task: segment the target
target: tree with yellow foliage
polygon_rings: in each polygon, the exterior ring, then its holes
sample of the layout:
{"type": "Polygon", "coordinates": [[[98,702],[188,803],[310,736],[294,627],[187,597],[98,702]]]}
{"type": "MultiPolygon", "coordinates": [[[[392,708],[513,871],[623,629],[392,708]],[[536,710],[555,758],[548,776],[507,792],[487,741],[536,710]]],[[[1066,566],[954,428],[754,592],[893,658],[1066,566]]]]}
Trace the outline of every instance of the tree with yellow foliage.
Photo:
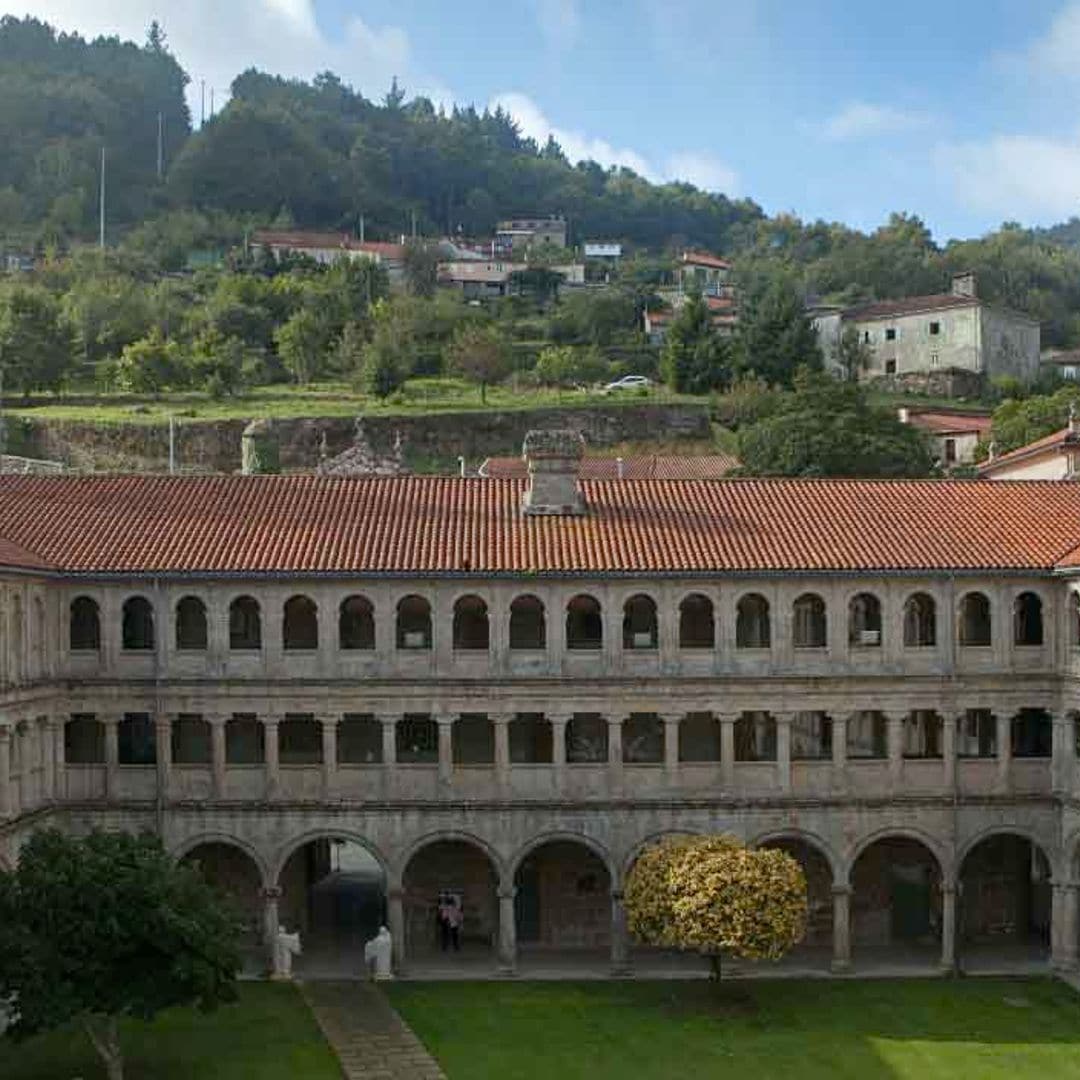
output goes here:
{"type": "Polygon", "coordinates": [[[714,978],[719,979],[721,953],[749,959],[779,959],[804,937],[807,915],[807,884],[799,863],[787,853],[772,849],[749,849],[732,835],[680,836],[663,839],[641,853],[628,875],[623,893],[629,931],[639,942],[698,952],[710,957],[714,978]]]}

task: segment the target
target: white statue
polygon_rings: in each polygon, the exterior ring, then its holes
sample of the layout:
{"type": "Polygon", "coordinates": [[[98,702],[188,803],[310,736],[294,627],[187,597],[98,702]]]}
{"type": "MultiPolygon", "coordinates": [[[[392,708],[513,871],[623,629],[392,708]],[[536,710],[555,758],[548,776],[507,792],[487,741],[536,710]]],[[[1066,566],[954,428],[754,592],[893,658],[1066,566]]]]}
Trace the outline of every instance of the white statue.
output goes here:
{"type": "Polygon", "coordinates": [[[300,955],[302,951],[299,932],[289,933],[283,927],[279,927],[274,945],[273,970],[273,979],[290,980],[292,976],[292,959],[294,955],[300,955]]]}
{"type": "Polygon", "coordinates": [[[365,963],[376,981],[385,981],[393,978],[391,969],[392,957],[392,937],[386,925],[380,927],[377,935],[365,943],[364,954],[365,963]]]}

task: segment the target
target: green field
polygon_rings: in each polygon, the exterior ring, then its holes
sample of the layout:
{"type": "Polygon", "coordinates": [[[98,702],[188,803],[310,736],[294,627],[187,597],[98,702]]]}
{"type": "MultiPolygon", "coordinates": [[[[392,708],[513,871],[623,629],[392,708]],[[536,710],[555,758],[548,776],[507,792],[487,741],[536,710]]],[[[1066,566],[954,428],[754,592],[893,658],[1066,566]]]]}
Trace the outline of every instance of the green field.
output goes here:
{"type": "Polygon", "coordinates": [[[915,1080],[1014,1080],[1080,1077],[1080,996],[1066,986],[1046,980],[783,982],[730,983],[720,988],[702,982],[396,984],[390,997],[454,1080],[813,1080],[820,1078],[915,1080]]]}
{"type": "MultiPolygon", "coordinates": [[[[153,1024],[129,1023],[123,1027],[122,1038],[126,1056],[126,1080],[341,1080],[337,1061],[322,1037],[309,1010],[294,987],[280,984],[242,983],[239,1002],[206,1016],[187,1010],[174,1010],[160,1016],[153,1024]]],[[[100,1080],[105,1074],[83,1031],[73,1028],[41,1036],[17,1046],[0,1039],[0,1078],[11,1080],[100,1080]]]]}

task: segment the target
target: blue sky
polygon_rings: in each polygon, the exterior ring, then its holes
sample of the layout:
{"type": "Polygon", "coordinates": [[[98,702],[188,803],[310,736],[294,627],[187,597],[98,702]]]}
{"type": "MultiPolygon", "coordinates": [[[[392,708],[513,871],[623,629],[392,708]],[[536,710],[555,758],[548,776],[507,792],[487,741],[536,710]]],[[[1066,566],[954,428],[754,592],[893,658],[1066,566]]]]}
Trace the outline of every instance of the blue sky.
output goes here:
{"type": "Polygon", "coordinates": [[[678,177],[759,201],[769,213],[788,210],[871,229],[895,209],[920,214],[940,239],[978,234],[1010,218],[1026,224],[1052,223],[1080,210],[1080,0],[910,0],[905,6],[820,0],[741,0],[733,5],[683,0],[379,0],[190,0],[167,5],[155,0],[0,0],[0,11],[35,14],[68,29],[139,36],[154,16],[163,22],[180,61],[222,99],[233,75],[248,64],[302,78],[328,67],[373,97],[397,74],[407,89],[427,93],[439,102],[503,103],[539,139],[553,131],[570,154],[629,164],[655,179],[678,177]]]}

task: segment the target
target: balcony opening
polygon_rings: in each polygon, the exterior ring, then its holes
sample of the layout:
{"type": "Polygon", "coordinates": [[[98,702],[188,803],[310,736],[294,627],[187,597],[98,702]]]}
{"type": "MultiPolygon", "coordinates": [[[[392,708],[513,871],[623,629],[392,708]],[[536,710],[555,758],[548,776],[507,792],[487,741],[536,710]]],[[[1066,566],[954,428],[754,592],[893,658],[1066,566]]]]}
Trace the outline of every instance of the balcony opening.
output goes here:
{"type": "Polygon", "coordinates": [[[171,726],[171,753],[173,763],[177,765],[208,766],[212,763],[212,738],[210,725],[203,716],[196,714],[180,714],[174,720],[171,726]]]}
{"type": "Polygon", "coordinates": [[[736,621],[736,648],[765,649],[770,648],[770,614],[768,601],[760,594],[749,594],[740,598],[737,604],[736,621]]]}
{"type": "Polygon", "coordinates": [[[243,596],[232,601],[229,611],[230,649],[236,651],[256,651],[261,649],[261,616],[259,604],[253,597],[243,596]]]}
{"type": "Polygon", "coordinates": [[[467,596],[458,599],[454,605],[453,622],[453,649],[460,651],[486,651],[489,647],[489,622],[487,604],[478,596],[467,596]]]}
{"type": "Polygon", "coordinates": [[[207,618],[205,605],[201,599],[189,596],[181,599],[176,605],[175,620],[176,649],[183,651],[206,651],[208,638],[207,618]]]}
{"type": "Polygon", "coordinates": [[[1033,592],[1028,591],[1017,596],[1014,602],[1014,644],[1019,647],[1029,647],[1042,646],[1044,641],[1043,622],[1043,606],[1040,597],[1033,592]]]}
{"type": "Polygon", "coordinates": [[[622,730],[622,752],[624,764],[661,764],[664,759],[664,724],[657,715],[651,714],[631,714],[624,722],[622,730]]]}
{"type": "Polygon", "coordinates": [[[154,617],[152,605],[145,598],[136,596],[125,600],[122,611],[122,646],[124,650],[137,651],[152,651],[155,646],[154,617]]]}
{"type": "Polygon", "coordinates": [[[462,713],[454,723],[452,729],[452,757],[454,765],[494,765],[495,755],[494,727],[487,714],[476,714],[462,713]]]}
{"type": "Polygon", "coordinates": [[[1048,713],[1042,709],[1026,708],[1020,710],[1012,719],[1011,727],[1012,747],[1012,756],[1016,758],[1050,758],[1052,753],[1052,722],[1048,713]]]}
{"type": "Polygon", "coordinates": [[[283,614],[283,648],[287,651],[313,651],[318,649],[318,616],[316,603],[306,596],[299,595],[291,598],[285,604],[283,614]]]}
{"type": "Polygon", "coordinates": [[[792,719],[791,732],[790,754],[792,761],[830,760],[832,755],[832,719],[824,712],[797,712],[792,719]]]}
{"type": "Polygon", "coordinates": [[[851,599],[849,606],[849,643],[856,648],[876,648],[882,645],[882,617],[880,600],[870,593],[860,593],[851,599]]]}
{"type": "Polygon", "coordinates": [[[396,762],[403,764],[438,764],[438,723],[428,714],[406,714],[396,724],[396,762]]]}
{"type": "Polygon", "coordinates": [[[906,600],[903,613],[904,627],[904,646],[910,648],[934,647],[936,643],[936,606],[932,597],[924,593],[916,593],[906,600]]]}
{"type": "Polygon", "coordinates": [[[570,600],[567,606],[566,625],[567,649],[572,650],[598,650],[602,648],[603,640],[603,627],[600,603],[590,596],[580,595],[570,600]]]}
{"type": "Polygon", "coordinates": [[[988,709],[969,709],[959,718],[958,725],[956,747],[958,757],[991,759],[997,757],[997,724],[995,715],[988,709]]]}
{"type": "Polygon", "coordinates": [[[887,758],[887,722],[885,716],[877,711],[865,710],[856,713],[849,717],[847,723],[847,757],[854,760],[883,759],[887,758]]]}
{"type": "Polygon", "coordinates": [[[265,729],[254,714],[233,714],[226,723],[226,761],[228,765],[245,766],[263,765],[265,761],[265,729]]]}
{"type": "Polygon", "coordinates": [[[513,764],[551,764],[553,760],[553,741],[552,724],[540,713],[521,713],[516,715],[509,725],[509,737],[510,759],[513,764]]]}
{"type": "Polygon", "coordinates": [[[824,649],[827,644],[827,626],[825,601],[817,594],[805,594],[797,599],[793,606],[793,643],[795,648],[808,649],[824,649]]]}
{"type": "Polygon", "coordinates": [[[741,714],[735,724],[735,759],[739,762],[752,762],[775,761],[777,756],[776,720],[766,711],[752,711],[741,714]]]}
{"type": "Polygon", "coordinates": [[[942,755],[942,719],[934,710],[914,710],[903,719],[903,757],[909,759],[940,759],[942,755]]]}
{"type": "Polygon", "coordinates": [[[396,645],[399,650],[430,650],[432,646],[432,622],[430,605],[426,599],[415,595],[405,596],[397,605],[396,645]]]}
{"type": "Polygon", "coordinates": [[[278,726],[279,763],[283,765],[312,765],[321,764],[323,760],[322,743],[322,724],[309,714],[287,714],[278,726]]]}
{"type": "Polygon", "coordinates": [[[992,643],[992,626],[990,602],[984,594],[976,592],[965,595],[961,602],[960,611],[959,642],[962,647],[989,647],[992,643]]]}
{"type": "Polygon", "coordinates": [[[515,598],[510,607],[509,638],[509,646],[511,650],[532,650],[537,651],[546,649],[546,624],[544,604],[535,596],[526,595],[515,598]]]}
{"type": "Polygon", "coordinates": [[[156,765],[156,726],[148,713],[126,713],[120,721],[117,728],[118,758],[119,765],[150,766],[156,765]]]}
{"type": "Polygon", "coordinates": [[[372,715],[347,713],[342,718],[338,726],[337,739],[337,763],[344,765],[359,765],[382,764],[383,758],[382,723],[372,715]]]}
{"type": "Polygon", "coordinates": [[[64,735],[64,760],[66,765],[96,765],[105,763],[105,732],[104,725],[94,714],[73,714],[65,724],[64,735]]]}
{"type": "Polygon", "coordinates": [[[629,650],[639,649],[652,650],[658,648],[658,620],[656,604],[650,597],[643,595],[636,595],[627,600],[624,606],[623,629],[623,648],[629,650]]]}
{"type": "Polygon", "coordinates": [[[721,758],[721,726],[719,720],[710,712],[693,712],[683,717],[679,729],[679,761],[684,762],[719,762],[721,758]]]}
{"type": "Polygon", "coordinates": [[[679,647],[685,649],[712,649],[715,645],[714,605],[709,598],[700,594],[693,594],[683,599],[679,613],[679,647]]]}
{"type": "Polygon", "coordinates": [[[97,603],[89,597],[78,597],[72,601],[70,608],[69,633],[69,647],[71,651],[99,651],[101,638],[99,609],[97,603]]]}
{"type": "Polygon", "coordinates": [[[598,714],[576,713],[567,725],[565,734],[566,742],[566,761],[571,764],[594,764],[608,762],[608,725],[604,716],[598,714]]]}
{"type": "Polygon", "coordinates": [[[342,601],[339,610],[339,649],[347,651],[370,651],[375,649],[375,626],[373,605],[366,597],[356,595],[348,597],[342,601]]]}

